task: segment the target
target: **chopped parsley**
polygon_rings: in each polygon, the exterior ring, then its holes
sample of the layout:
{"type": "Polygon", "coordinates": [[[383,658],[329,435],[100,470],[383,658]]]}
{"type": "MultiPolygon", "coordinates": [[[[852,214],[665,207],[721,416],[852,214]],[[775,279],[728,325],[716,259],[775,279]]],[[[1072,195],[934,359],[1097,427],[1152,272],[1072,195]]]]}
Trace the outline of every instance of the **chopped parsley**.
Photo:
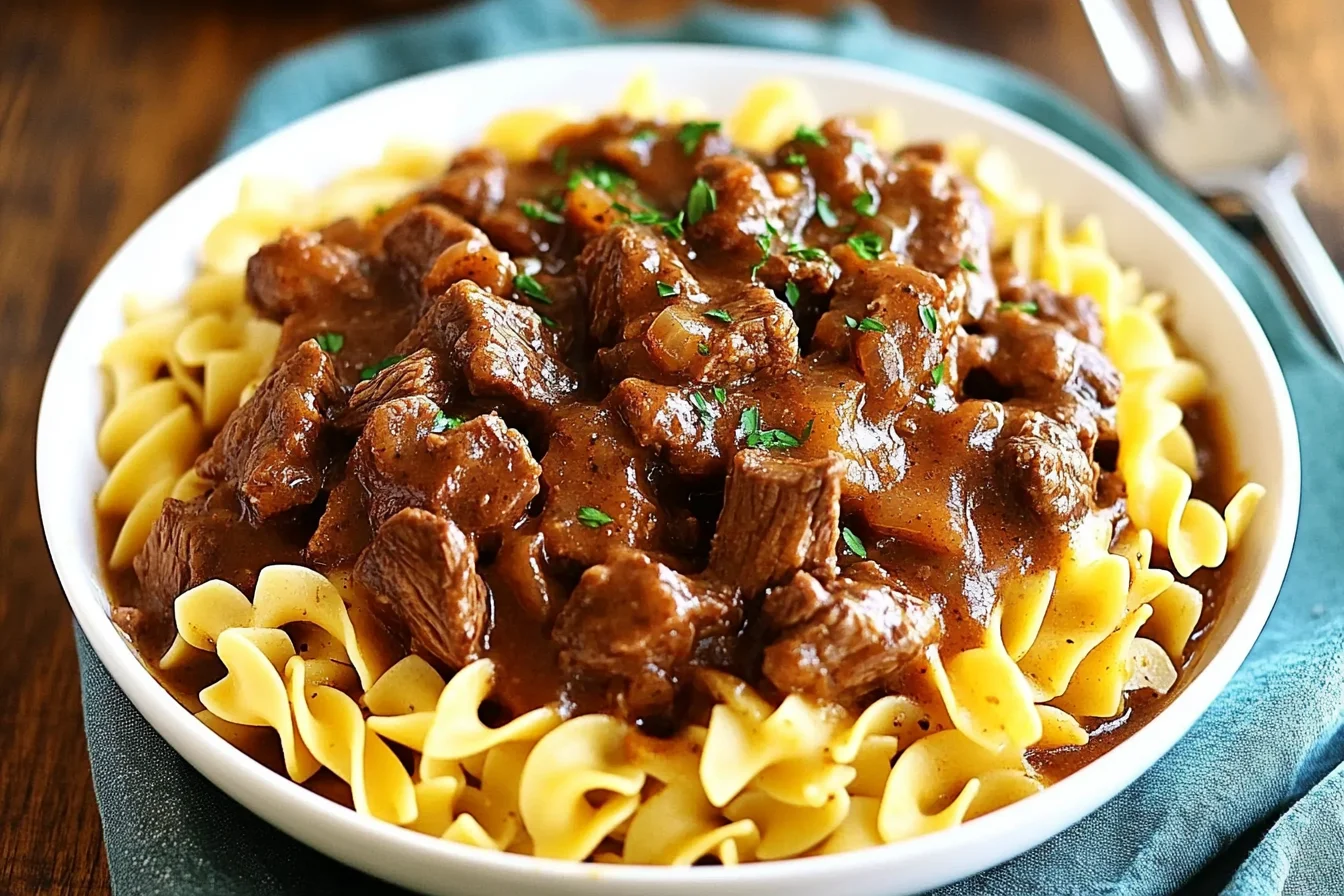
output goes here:
{"type": "Polygon", "coordinates": [[[634,142],[646,142],[656,140],[658,136],[657,130],[651,128],[644,128],[631,135],[630,140],[634,142]]]}
{"type": "Polygon", "coordinates": [[[787,281],[785,288],[785,297],[788,304],[791,308],[796,307],[800,297],[800,291],[798,285],[793,281],[787,281]]]}
{"type": "Polygon", "coordinates": [[[665,298],[677,295],[678,290],[676,286],[662,281],[655,281],[657,292],[659,296],[665,298]]]}
{"type": "Polygon", "coordinates": [[[678,131],[677,138],[681,145],[684,153],[688,155],[693,154],[701,142],[705,134],[718,131],[722,125],[717,121],[709,121],[697,122],[691,121],[682,125],[678,131]]]}
{"type": "Polygon", "coordinates": [[[941,362],[933,368],[931,372],[933,382],[935,387],[939,386],[942,384],[946,371],[946,362],[941,362]]]}
{"type": "Polygon", "coordinates": [[[669,238],[676,239],[681,239],[684,234],[684,229],[685,211],[679,211],[675,218],[665,220],[661,225],[662,230],[669,238]]]}
{"type": "Polygon", "coordinates": [[[980,269],[971,259],[963,257],[959,262],[960,267],[972,273],[979,273],[980,269]]]}
{"type": "Polygon", "coordinates": [[[863,217],[872,217],[876,214],[877,208],[877,199],[870,193],[865,193],[854,198],[851,204],[854,210],[863,217]]]}
{"type": "Polygon", "coordinates": [[[718,403],[722,404],[726,403],[726,398],[727,396],[726,391],[723,387],[715,386],[712,391],[715,399],[718,403]]]}
{"type": "Polygon", "coordinates": [[[563,223],[563,217],[540,203],[533,200],[523,200],[518,203],[518,207],[527,218],[535,220],[540,220],[555,224],[563,223]]]}
{"type": "Polygon", "coordinates": [[[805,166],[807,163],[807,157],[801,153],[795,152],[791,152],[785,156],[784,160],[786,164],[796,166],[805,166]]]}
{"type": "Polygon", "coordinates": [[[457,428],[465,422],[461,417],[447,415],[442,410],[438,410],[431,425],[431,433],[440,433],[457,428]]]}
{"type": "Polygon", "coordinates": [[[549,305],[552,301],[547,294],[545,288],[531,274],[521,273],[514,278],[515,289],[521,294],[539,303],[549,305]]]}
{"type": "Polygon", "coordinates": [[[1027,301],[1025,302],[1001,302],[999,306],[999,311],[1017,311],[1024,314],[1035,314],[1039,312],[1039,306],[1037,302],[1033,301],[1027,301]]]}
{"type": "Polygon", "coordinates": [[[814,247],[809,247],[797,242],[794,242],[789,244],[786,250],[787,254],[800,258],[806,261],[819,261],[826,258],[826,252],[820,248],[814,247]]]}
{"type": "Polygon", "coordinates": [[[571,173],[567,182],[567,189],[573,190],[585,180],[591,182],[594,186],[607,192],[611,192],[621,187],[633,183],[632,179],[622,172],[608,165],[598,162],[594,162],[571,173]]]}
{"type": "Polygon", "coordinates": [[[558,324],[554,319],[540,313],[538,316],[543,325],[553,330],[558,329],[558,324]]]}
{"type": "Polygon", "coordinates": [[[862,332],[886,332],[886,325],[874,317],[869,316],[864,318],[858,322],[856,329],[862,332]]]}
{"type": "Polygon", "coordinates": [[[714,418],[714,414],[709,405],[707,399],[699,392],[691,393],[690,399],[696,410],[698,415],[703,423],[707,425],[711,424],[714,418]]]}
{"type": "Polygon", "coordinates": [[[820,147],[825,147],[829,145],[828,139],[815,128],[803,125],[801,125],[794,131],[793,140],[804,143],[810,143],[820,147]]]}
{"type": "Polygon", "coordinates": [[[808,421],[800,436],[796,437],[784,429],[760,429],[760,409],[753,406],[743,410],[739,420],[739,427],[746,437],[746,443],[749,448],[777,449],[798,447],[811,435],[814,419],[808,421]]]}
{"type": "Polygon", "coordinates": [[[406,357],[403,355],[390,355],[373,365],[367,366],[361,369],[360,374],[361,381],[372,379],[380,372],[398,363],[406,357]]]}
{"type": "Polygon", "coordinates": [[[871,162],[874,157],[874,153],[873,149],[866,141],[859,140],[852,141],[850,149],[853,154],[859,157],[866,162],[871,162]]]}
{"type": "Polygon", "coordinates": [[[778,235],[777,227],[770,219],[765,220],[765,231],[756,237],[756,242],[762,253],[761,258],[750,268],[750,276],[754,279],[762,267],[766,264],[769,259],[774,240],[778,235]]]}
{"type": "Polygon", "coordinates": [[[382,216],[388,211],[389,207],[385,204],[379,204],[375,205],[373,212],[375,216],[382,216]]]}
{"type": "Polygon", "coordinates": [[[884,248],[882,239],[878,234],[867,231],[848,238],[846,242],[855,253],[862,259],[868,261],[876,260],[881,254],[884,248]]]}
{"type": "Polygon", "coordinates": [[[686,209],[686,219],[692,226],[707,214],[715,210],[717,206],[717,196],[715,191],[704,178],[697,178],[689,191],[686,209]]]}
{"type": "Polygon", "coordinates": [[[552,168],[557,174],[563,173],[568,167],[569,151],[568,147],[561,146],[553,154],[551,162],[552,168]]]}
{"type": "Polygon", "coordinates": [[[938,331],[938,321],[936,313],[932,307],[928,305],[921,305],[918,312],[921,322],[927,331],[931,334],[936,334],[938,331]]]}
{"type": "Polygon", "coordinates": [[[340,352],[346,339],[342,333],[334,332],[324,332],[317,334],[314,338],[318,345],[322,350],[333,354],[340,352]]]}
{"type": "Polygon", "coordinates": [[[614,521],[612,517],[599,509],[591,506],[581,506],[576,514],[577,520],[583,525],[589,528],[595,529],[611,523],[614,521]]]}
{"type": "Polygon", "coordinates": [[[862,559],[867,559],[868,555],[866,548],[860,538],[848,527],[843,527],[841,531],[842,538],[845,544],[852,553],[862,559]]]}
{"type": "Polygon", "coordinates": [[[731,313],[723,309],[714,309],[704,313],[705,317],[720,321],[724,323],[731,323],[733,320],[731,313]]]}
{"type": "Polygon", "coordinates": [[[818,218],[828,227],[835,227],[839,223],[838,218],[829,201],[824,195],[818,194],[816,201],[816,210],[818,218]]]}
{"type": "Polygon", "coordinates": [[[698,344],[697,349],[698,353],[702,356],[708,356],[710,353],[710,349],[707,343],[702,342],[698,344]]]}
{"type": "Polygon", "coordinates": [[[642,210],[638,211],[629,212],[629,217],[633,223],[647,225],[662,225],[667,221],[667,217],[656,211],[642,210]]]}

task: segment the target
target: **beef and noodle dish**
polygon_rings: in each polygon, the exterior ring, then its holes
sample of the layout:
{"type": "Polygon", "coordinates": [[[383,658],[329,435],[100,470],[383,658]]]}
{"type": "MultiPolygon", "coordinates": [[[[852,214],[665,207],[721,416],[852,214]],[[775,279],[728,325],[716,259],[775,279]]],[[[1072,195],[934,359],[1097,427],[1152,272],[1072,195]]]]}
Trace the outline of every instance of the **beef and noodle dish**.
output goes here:
{"type": "Polygon", "coordinates": [[[204,242],[202,272],[177,304],[127,300],[128,329],[105,352],[113,400],[98,446],[112,472],[97,500],[116,620],[159,678],[212,730],[283,774],[362,813],[455,842],[552,858],[633,863],[733,863],[829,853],[892,842],[955,825],[1042,790],[1142,725],[1175,688],[1217,612],[1234,549],[1263,490],[1241,479],[1205,373],[1166,329],[1167,301],[1109,255],[1099,220],[1069,221],[1022,182],[1004,152],[971,139],[904,145],[891,110],[821,120],[800,88],[774,83],[722,122],[681,102],[670,115],[634,109],[577,123],[543,111],[506,115],[449,162],[406,146],[314,193],[257,179],[204,242]]]}

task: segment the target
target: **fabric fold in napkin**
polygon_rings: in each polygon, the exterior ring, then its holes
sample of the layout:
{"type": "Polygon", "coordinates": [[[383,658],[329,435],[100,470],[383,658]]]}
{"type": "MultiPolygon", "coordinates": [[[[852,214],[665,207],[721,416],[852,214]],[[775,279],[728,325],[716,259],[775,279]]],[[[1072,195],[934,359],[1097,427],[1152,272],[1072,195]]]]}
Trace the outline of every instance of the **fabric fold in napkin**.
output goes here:
{"type": "MultiPolygon", "coordinates": [[[[562,46],[648,39],[753,45],[844,56],[923,75],[1015,109],[1087,149],[1146,191],[1190,230],[1231,277],[1267,332],[1287,376],[1301,431],[1305,490],[1297,545],[1281,598],[1257,646],[1227,690],[1171,753],[1110,803],[1067,831],[1015,860],[939,892],[949,896],[1043,894],[1146,894],[1223,892],[1236,895],[1344,893],[1344,554],[1340,549],[1338,497],[1344,489],[1344,379],[1340,367],[1311,344],[1272,275],[1250,246],[1125,141],[1060,92],[1006,64],[894,31],[873,8],[854,7],[822,21],[706,6],[663,29],[606,32],[573,0],[488,0],[447,12],[364,29],[285,57],[265,71],[245,97],[224,150],[229,152],[310,111],[389,80],[472,59],[562,46]]],[[[89,750],[115,892],[122,894],[207,894],[396,893],[402,891],[358,874],[280,834],[230,800],[189,767],[140,717],[78,634],[89,750]]],[[[1233,413],[1263,414],[1263,409],[1239,406],[1227,395],[1233,413]]]]}

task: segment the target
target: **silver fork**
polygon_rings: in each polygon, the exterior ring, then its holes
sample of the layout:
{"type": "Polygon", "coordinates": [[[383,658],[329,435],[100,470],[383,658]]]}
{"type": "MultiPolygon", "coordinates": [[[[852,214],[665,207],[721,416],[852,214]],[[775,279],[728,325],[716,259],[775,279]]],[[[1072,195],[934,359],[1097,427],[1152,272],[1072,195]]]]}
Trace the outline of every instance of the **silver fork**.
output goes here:
{"type": "Polygon", "coordinates": [[[1305,159],[1275,97],[1265,83],[1227,0],[1189,0],[1195,26],[1201,29],[1210,59],[1202,50],[1181,0],[1148,0],[1171,73],[1168,77],[1126,0],[1080,0],[1135,133],[1153,155],[1203,196],[1239,196],[1261,220],[1308,303],[1334,353],[1344,359],[1344,283],[1293,193],[1305,170],[1305,159]]]}

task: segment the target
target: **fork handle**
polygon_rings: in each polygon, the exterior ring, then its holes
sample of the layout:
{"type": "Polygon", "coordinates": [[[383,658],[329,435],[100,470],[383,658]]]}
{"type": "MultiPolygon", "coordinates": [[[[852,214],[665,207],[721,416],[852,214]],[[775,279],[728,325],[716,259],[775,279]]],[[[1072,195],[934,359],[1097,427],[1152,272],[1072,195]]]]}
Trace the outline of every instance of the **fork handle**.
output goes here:
{"type": "Polygon", "coordinates": [[[1292,180],[1272,176],[1242,187],[1244,198],[1259,218],[1318,321],[1329,346],[1337,357],[1344,358],[1344,280],[1316,233],[1295,195],[1292,180]]]}

